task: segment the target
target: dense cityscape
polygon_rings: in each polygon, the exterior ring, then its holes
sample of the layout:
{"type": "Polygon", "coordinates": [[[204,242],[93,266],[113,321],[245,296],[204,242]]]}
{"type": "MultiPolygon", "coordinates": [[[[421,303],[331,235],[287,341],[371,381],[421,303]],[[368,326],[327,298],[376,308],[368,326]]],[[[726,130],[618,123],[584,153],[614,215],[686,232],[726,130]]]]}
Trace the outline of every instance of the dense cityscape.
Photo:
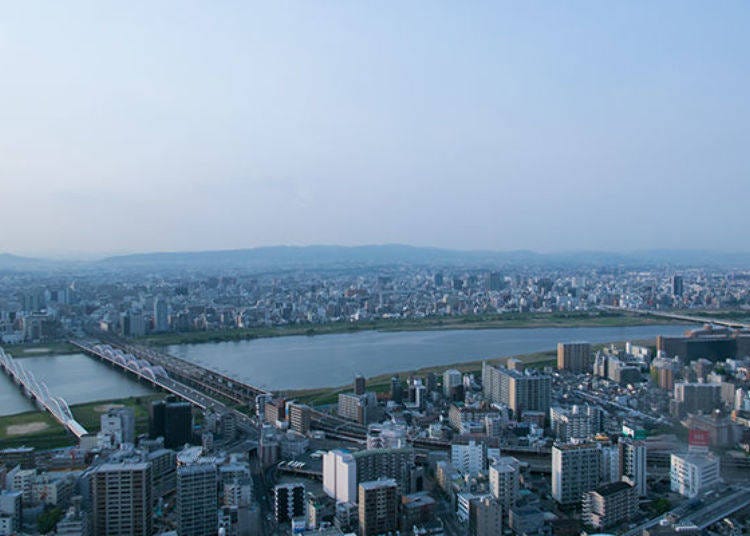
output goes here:
{"type": "Polygon", "coordinates": [[[2,337],[7,351],[0,353],[0,369],[42,410],[54,418],[74,444],[52,448],[24,445],[23,436],[0,451],[0,534],[141,534],[214,535],[292,534],[531,535],[612,533],[630,535],[739,534],[749,526],[750,491],[742,485],[750,475],[750,337],[741,328],[750,288],[747,271],[711,269],[556,268],[535,272],[528,268],[411,267],[403,266],[223,275],[64,275],[7,271],[2,279],[2,337]],[[350,387],[334,386],[322,399],[286,389],[276,393],[166,353],[158,337],[264,337],[271,328],[274,335],[310,334],[324,326],[340,329],[430,329],[434,322],[457,321],[442,328],[473,326],[496,330],[503,319],[543,326],[546,320],[573,326],[594,322],[643,323],[693,320],[687,335],[605,344],[563,340],[542,358],[522,355],[439,369],[421,375],[396,371],[384,384],[357,374],[350,387]],[[80,352],[151,388],[152,394],[135,406],[130,399],[99,404],[85,427],[65,400],[23,366],[46,348],[80,352]]]}

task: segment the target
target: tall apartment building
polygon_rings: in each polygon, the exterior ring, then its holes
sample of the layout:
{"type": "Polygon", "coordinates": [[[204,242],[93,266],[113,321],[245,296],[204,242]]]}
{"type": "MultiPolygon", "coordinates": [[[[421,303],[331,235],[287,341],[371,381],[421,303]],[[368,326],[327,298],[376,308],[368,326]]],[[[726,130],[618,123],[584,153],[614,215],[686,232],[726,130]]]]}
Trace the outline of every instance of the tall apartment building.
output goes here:
{"type": "Polygon", "coordinates": [[[470,500],[469,513],[469,536],[495,536],[502,533],[502,523],[504,507],[498,500],[488,497],[482,497],[470,500]]]}
{"type": "Polygon", "coordinates": [[[406,494],[417,490],[412,490],[411,477],[415,467],[413,449],[409,447],[394,449],[371,449],[355,452],[350,452],[342,449],[330,451],[323,457],[323,488],[326,494],[333,498],[338,502],[349,502],[353,503],[357,501],[357,487],[358,483],[382,479],[392,479],[398,484],[401,492],[406,494]]]}
{"type": "Polygon", "coordinates": [[[360,536],[375,536],[383,534],[394,533],[398,530],[398,507],[400,496],[398,483],[390,478],[359,483],[358,492],[359,532],[360,536]]]}
{"type": "Polygon", "coordinates": [[[504,511],[508,512],[512,506],[514,506],[519,495],[520,483],[520,463],[516,458],[510,457],[501,457],[489,466],[489,477],[490,491],[492,495],[502,506],[504,511]]]}
{"type": "Polygon", "coordinates": [[[194,536],[214,536],[218,530],[218,519],[217,515],[218,503],[218,482],[216,466],[210,463],[181,466],[177,468],[177,496],[176,505],[178,533],[194,536]]]}
{"type": "Polygon", "coordinates": [[[97,467],[90,474],[90,483],[92,510],[92,534],[105,534],[109,536],[148,536],[152,534],[152,486],[151,465],[147,463],[125,463],[123,464],[104,464],[97,467]]]}
{"type": "Polygon", "coordinates": [[[486,453],[484,444],[478,444],[472,440],[467,444],[455,444],[451,445],[451,463],[455,468],[465,474],[475,476],[480,472],[484,470],[486,459],[486,453]]]}
{"type": "Polygon", "coordinates": [[[163,332],[169,330],[168,313],[168,308],[167,301],[160,297],[154,300],[153,325],[154,331],[159,332],[163,332]]]}
{"type": "Polygon", "coordinates": [[[557,370],[564,370],[575,373],[590,373],[594,362],[590,344],[583,342],[577,342],[573,343],[558,343],[557,348],[557,370]]]}
{"type": "Polygon", "coordinates": [[[295,431],[302,434],[306,434],[310,431],[311,417],[311,409],[308,405],[294,403],[289,405],[289,414],[290,428],[295,431]]]}
{"type": "Polygon", "coordinates": [[[696,383],[680,382],[674,384],[674,395],[672,413],[676,416],[683,416],[689,413],[696,413],[698,412],[709,413],[715,409],[722,407],[721,394],[721,385],[716,383],[696,383]]]}
{"type": "Polygon", "coordinates": [[[633,486],[635,490],[636,496],[646,496],[647,492],[647,482],[646,484],[647,471],[646,445],[644,441],[631,438],[621,438],[618,445],[619,449],[620,476],[623,481],[633,486]]]}
{"type": "Polygon", "coordinates": [[[100,429],[102,434],[110,435],[114,440],[115,447],[123,443],[135,444],[135,417],[133,408],[129,407],[112,408],[100,417],[100,429]]]}
{"type": "Polygon", "coordinates": [[[337,503],[355,503],[357,499],[357,471],[356,462],[351,452],[339,449],[327,452],[323,457],[323,490],[330,497],[336,500],[337,503]]]}
{"type": "Polygon", "coordinates": [[[290,522],[296,518],[305,517],[305,488],[303,484],[299,483],[292,483],[288,484],[279,484],[274,487],[274,513],[276,522],[280,524],[290,522]]]}
{"type": "Polygon", "coordinates": [[[601,530],[618,525],[629,520],[636,515],[638,507],[638,498],[633,486],[625,482],[615,482],[603,485],[584,493],[583,502],[583,520],[585,525],[601,530]]]}
{"type": "Polygon", "coordinates": [[[337,412],[340,417],[354,421],[360,424],[367,424],[370,417],[371,410],[374,409],[376,400],[373,393],[359,395],[351,393],[343,393],[338,395],[338,407],[337,412]]]}
{"type": "Polygon", "coordinates": [[[563,442],[567,442],[573,439],[591,439],[600,429],[601,418],[599,409],[588,405],[582,406],[575,405],[569,408],[554,407],[550,408],[550,415],[551,427],[557,439],[563,442]]]}
{"type": "Polygon", "coordinates": [[[505,404],[513,411],[516,417],[526,411],[538,411],[546,414],[550,409],[551,387],[551,377],[532,370],[518,371],[490,365],[485,362],[483,366],[482,380],[485,393],[493,402],[505,404]]]}
{"type": "Polygon", "coordinates": [[[443,372],[443,395],[447,398],[452,398],[454,391],[454,389],[461,385],[463,380],[462,374],[460,371],[453,369],[449,369],[443,372]]]}
{"type": "Polygon", "coordinates": [[[366,380],[364,376],[360,374],[356,374],[354,381],[354,395],[364,395],[366,391],[366,380]]]}
{"type": "Polygon", "coordinates": [[[552,449],[552,497],[559,503],[565,505],[577,504],[581,502],[583,493],[592,490],[598,485],[600,476],[599,472],[600,468],[598,448],[596,444],[592,443],[569,444],[555,443],[552,449]]]}

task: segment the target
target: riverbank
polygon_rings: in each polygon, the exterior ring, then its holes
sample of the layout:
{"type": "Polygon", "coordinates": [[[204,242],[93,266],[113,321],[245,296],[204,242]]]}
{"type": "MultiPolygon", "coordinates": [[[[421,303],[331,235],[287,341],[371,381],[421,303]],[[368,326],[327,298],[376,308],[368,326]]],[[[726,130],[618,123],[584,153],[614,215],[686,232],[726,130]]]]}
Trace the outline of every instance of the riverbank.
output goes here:
{"type": "MultiPolygon", "coordinates": [[[[49,414],[41,411],[33,411],[20,414],[0,417],[0,449],[24,446],[34,447],[41,450],[77,445],[77,440],[49,414]]],[[[71,410],[76,420],[91,433],[97,433],[100,428],[100,416],[112,407],[133,407],[135,415],[136,435],[148,432],[148,408],[152,400],[163,398],[163,394],[152,395],[112,400],[99,401],[71,406],[71,410]]]]}
{"type": "Polygon", "coordinates": [[[53,341],[55,342],[43,343],[19,344],[2,345],[3,350],[7,353],[11,354],[14,358],[35,357],[54,355],[68,355],[78,353],[81,351],[66,341],[53,341]]]}
{"type": "Polygon", "coordinates": [[[381,319],[354,323],[342,322],[327,324],[311,324],[212,331],[200,331],[152,334],[137,340],[141,343],[160,347],[174,345],[225,342],[288,336],[335,334],[369,331],[397,332],[408,331],[461,330],[590,327],[625,327],[651,325],[677,324],[681,322],[663,318],[608,311],[593,311],[589,312],[543,313],[511,313],[457,317],[442,317],[418,319],[381,319]]]}

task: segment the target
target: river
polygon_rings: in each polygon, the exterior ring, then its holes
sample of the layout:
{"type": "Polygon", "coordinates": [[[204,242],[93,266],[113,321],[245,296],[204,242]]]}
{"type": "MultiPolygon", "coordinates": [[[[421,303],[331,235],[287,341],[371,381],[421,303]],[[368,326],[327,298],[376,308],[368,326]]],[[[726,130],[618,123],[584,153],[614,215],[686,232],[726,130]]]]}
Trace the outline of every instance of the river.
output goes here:
{"type": "Polygon", "coordinates": [[[356,373],[360,373],[368,377],[396,371],[416,370],[420,368],[544,351],[554,349],[558,342],[581,341],[600,343],[616,341],[655,339],[658,334],[671,335],[683,334],[687,326],[674,325],[650,326],[460,330],[397,332],[365,332],[311,336],[293,336],[242,341],[169,346],[168,353],[222,372],[250,383],[270,390],[311,388],[342,385],[351,381],[356,373]]]}
{"type": "MultiPolygon", "coordinates": [[[[176,345],[168,348],[168,353],[222,372],[255,385],[272,390],[310,388],[342,385],[350,382],[358,372],[368,377],[392,372],[550,350],[563,341],[587,341],[593,343],[617,341],[654,339],[658,334],[675,335],[685,332],[686,326],[674,325],[650,326],[419,331],[409,332],[364,332],[310,336],[293,336],[230,342],[176,345]]],[[[65,398],[69,405],[149,394],[152,390],[99,361],[81,354],[23,358],[21,362],[41,380],[46,381],[52,393],[65,398]]],[[[15,385],[4,376],[0,380],[0,416],[34,410],[34,406],[22,396],[15,385]]]]}

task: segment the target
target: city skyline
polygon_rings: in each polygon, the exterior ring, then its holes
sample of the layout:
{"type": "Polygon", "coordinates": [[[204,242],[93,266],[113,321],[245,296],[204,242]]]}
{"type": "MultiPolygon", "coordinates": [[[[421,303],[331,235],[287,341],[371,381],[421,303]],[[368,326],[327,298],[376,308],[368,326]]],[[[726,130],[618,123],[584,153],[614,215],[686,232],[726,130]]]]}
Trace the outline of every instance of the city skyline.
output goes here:
{"type": "Polygon", "coordinates": [[[218,5],[39,6],[11,5],[0,23],[1,64],[5,75],[0,97],[8,105],[0,133],[0,196],[5,216],[17,229],[0,237],[0,251],[29,255],[230,249],[274,245],[404,243],[473,250],[635,250],[648,248],[738,250],[749,219],[738,200],[750,194],[745,146],[748,140],[748,59],[742,53],[749,6],[737,2],[713,6],[669,1],[655,6],[579,4],[577,9],[553,5],[476,4],[471,11],[444,4],[400,5],[390,10],[335,2],[330,4],[218,5]]]}

